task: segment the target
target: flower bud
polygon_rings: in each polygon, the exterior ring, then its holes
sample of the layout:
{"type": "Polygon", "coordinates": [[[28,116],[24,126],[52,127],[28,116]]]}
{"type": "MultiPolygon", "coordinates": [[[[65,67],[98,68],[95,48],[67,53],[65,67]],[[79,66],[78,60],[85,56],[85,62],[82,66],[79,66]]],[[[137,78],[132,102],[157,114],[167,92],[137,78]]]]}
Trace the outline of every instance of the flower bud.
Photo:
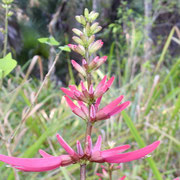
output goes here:
{"type": "Polygon", "coordinates": [[[78,45],[76,49],[75,50],[75,51],[83,56],[85,55],[85,49],[82,45],[78,45]]]}
{"type": "Polygon", "coordinates": [[[97,18],[99,15],[99,13],[93,11],[89,14],[89,18],[90,22],[92,22],[97,19],[97,18]]]}
{"type": "Polygon", "coordinates": [[[81,21],[81,24],[85,26],[86,25],[86,21],[84,17],[84,16],[81,15],[80,17],[81,21]]]}
{"type": "Polygon", "coordinates": [[[78,72],[84,76],[86,76],[86,73],[84,69],[77,63],[75,62],[77,61],[71,60],[71,62],[73,66],[78,72]]]}
{"type": "Polygon", "coordinates": [[[86,35],[89,37],[91,35],[90,24],[88,22],[85,28],[86,35]]]}
{"type": "Polygon", "coordinates": [[[95,38],[95,35],[94,35],[90,36],[90,38],[88,40],[87,44],[89,45],[94,42],[95,38]]]}
{"type": "Polygon", "coordinates": [[[90,28],[91,32],[95,31],[99,24],[98,22],[94,22],[96,23],[92,24],[90,28]]]}
{"type": "Polygon", "coordinates": [[[80,23],[81,23],[81,17],[79,16],[75,16],[76,21],[80,23]]]}
{"type": "Polygon", "coordinates": [[[94,58],[89,65],[89,70],[92,70],[97,67],[98,59],[99,61],[99,56],[98,56],[94,58]]]}
{"type": "Polygon", "coordinates": [[[76,51],[77,45],[72,44],[68,44],[69,48],[73,50],[74,51],[76,51]]]}
{"type": "Polygon", "coordinates": [[[89,17],[89,10],[86,8],[85,7],[84,14],[85,17],[88,21],[89,17]]]}
{"type": "Polygon", "coordinates": [[[82,41],[84,44],[85,45],[87,45],[87,38],[83,33],[79,35],[81,36],[80,37],[82,41]]]}
{"type": "Polygon", "coordinates": [[[84,44],[82,40],[78,37],[77,36],[73,36],[72,39],[78,44],[83,45],[84,44]]]}
{"type": "Polygon", "coordinates": [[[98,40],[96,41],[89,46],[89,53],[91,54],[95,52],[100,49],[103,45],[103,44],[102,40],[98,40]]]}
{"type": "Polygon", "coordinates": [[[80,36],[81,33],[82,35],[82,31],[78,30],[80,29],[73,28],[72,30],[76,35],[80,36]]]}
{"type": "Polygon", "coordinates": [[[99,30],[100,32],[102,28],[103,27],[99,26],[94,30],[93,34],[95,34],[99,32],[99,30]]]}

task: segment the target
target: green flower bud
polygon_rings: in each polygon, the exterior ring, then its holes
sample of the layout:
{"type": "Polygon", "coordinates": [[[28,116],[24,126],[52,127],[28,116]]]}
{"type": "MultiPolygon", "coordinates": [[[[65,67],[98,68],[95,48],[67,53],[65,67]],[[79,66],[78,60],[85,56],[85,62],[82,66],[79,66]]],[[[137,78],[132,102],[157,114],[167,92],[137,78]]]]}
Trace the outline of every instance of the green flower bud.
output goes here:
{"type": "Polygon", "coordinates": [[[10,4],[15,0],[3,0],[1,1],[5,4],[10,4]]]}
{"type": "Polygon", "coordinates": [[[99,15],[99,13],[92,11],[89,16],[90,23],[91,22],[92,22],[97,19],[97,18],[99,15]]]}
{"type": "Polygon", "coordinates": [[[88,21],[89,17],[89,10],[86,8],[85,7],[84,14],[85,17],[88,21]]]}
{"type": "Polygon", "coordinates": [[[95,35],[94,35],[90,36],[90,38],[88,40],[88,45],[89,45],[94,42],[95,38],[95,35]]]}
{"type": "Polygon", "coordinates": [[[86,21],[84,17],[84,16],[81,15],[80,17],[81,21],[81,25],[82,23],[85,27],[86,24],[86,21]]]}
{"type": "Polygon", "coordinates": [[[78,30],[80,29],[73,28],[72,30],[76,35],[80,36],[82,33],[83,35],[82,31],[78,30]]]}
{"type": "Polygon", "coordinates": [[[79,16],[75,16],[76,21],[80,23],[81,23],[81,17],[79,16]]]}
{"type": "Polygon", "coordinates": [[[100,30],[101,32],[102,27],[100,26],[98,26],[93,33],[94,34],[99,32],[100,30]]]}
{"type": "Polygon", "coordinates": [[[86,35],[89,37],[90,36],[91,36],[90,24],[88,22],[85,28],[86,35]]]}
{"type": "Polygon", "coordinates": [[[8,17],[12,16],[14,13],[11,11],[8,12],[8,17]]]}
{"type": "Polygon", "coordinates": [[[82,40],[78,37],[77,36],[73,36],[72,39],[78,44],[83,45],[84,44],[82,40]]]}
{"type": "Polygon", "coordinates": [[[99,24],[97,21],[96,23],[92,24],[90,28],[91,32],[95,31],[99,24]]]}

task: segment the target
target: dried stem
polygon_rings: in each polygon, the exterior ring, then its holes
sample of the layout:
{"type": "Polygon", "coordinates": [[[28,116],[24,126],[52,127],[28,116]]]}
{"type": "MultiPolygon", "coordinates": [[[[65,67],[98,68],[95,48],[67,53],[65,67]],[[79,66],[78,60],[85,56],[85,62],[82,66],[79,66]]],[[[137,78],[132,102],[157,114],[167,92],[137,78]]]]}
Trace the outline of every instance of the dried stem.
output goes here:
{"type": "Polygon", "coordinates": [[[24,122],[25,122],[29,115],[31,111],[35,104],[35,102],[36,102],[39,95],[43,87],[48,79],[56,64],[58,59],[59,59],[59,54],[60,56],[61,50],[56,56],[54,61],[51,67],[45,77],[43,82],[42,83],[36,94],[36,96],[35,96],[31,105],[26,112],[23,118],[20,123],[15,130],[12,136],[11,137],[12,140],[16,134],[24,122]]]}

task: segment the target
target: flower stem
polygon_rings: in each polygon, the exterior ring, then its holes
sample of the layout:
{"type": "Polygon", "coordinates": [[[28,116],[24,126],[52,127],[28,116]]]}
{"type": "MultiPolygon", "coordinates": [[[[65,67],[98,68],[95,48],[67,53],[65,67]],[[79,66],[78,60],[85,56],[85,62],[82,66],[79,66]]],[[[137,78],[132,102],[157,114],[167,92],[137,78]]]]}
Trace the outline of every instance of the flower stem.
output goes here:
{"type": "Polygon", "coordinates": [[[112,180],[112,170],[109,170],[109,180],[112,180]]]}
{"type": "Polygon", "coordinates": [[[5,57],[7,52],[7,47],[8,33],[8,13],[9,9],[7,5],[6,7],[5,12],[5,25],[4,38],[4,46],[3,53],[3,57],[5,57]]]}
{"type": "Polygon", "coordinates": [[[81,166],[80,164],[80,180],[86,180],[86,164],[82,164],[81,166]]]}

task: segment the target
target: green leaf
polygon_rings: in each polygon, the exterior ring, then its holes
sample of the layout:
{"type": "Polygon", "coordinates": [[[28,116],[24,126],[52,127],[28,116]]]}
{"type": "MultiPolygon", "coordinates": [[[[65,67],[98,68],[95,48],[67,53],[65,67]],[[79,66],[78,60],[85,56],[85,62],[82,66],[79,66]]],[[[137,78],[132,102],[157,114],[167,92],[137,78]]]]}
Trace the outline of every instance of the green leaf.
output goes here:
{"type": "Polygon", "coordinates": [[[59,46],[59,49],[63,50],[61,51],[71,52],[71,49],[66,45],[64,46],[59,46]]]}
{"type": "Polygon", "coordinates": [[[7,76],[16,66],[17,65],[17,61],[13,59],[12,60],[12,56],[10,52],[9,54],[8,54],[3,58],[0,59],[0,79],[3,77],[7,76]]]}
{"type": "Polygon", "coordinates": [[[54,37],[46,37],[44,38],[40,38],[37,40],[41,43],[47,44],[51,46],[58,46],[59,44],[58,40],[57,42],[54,37]]]}

